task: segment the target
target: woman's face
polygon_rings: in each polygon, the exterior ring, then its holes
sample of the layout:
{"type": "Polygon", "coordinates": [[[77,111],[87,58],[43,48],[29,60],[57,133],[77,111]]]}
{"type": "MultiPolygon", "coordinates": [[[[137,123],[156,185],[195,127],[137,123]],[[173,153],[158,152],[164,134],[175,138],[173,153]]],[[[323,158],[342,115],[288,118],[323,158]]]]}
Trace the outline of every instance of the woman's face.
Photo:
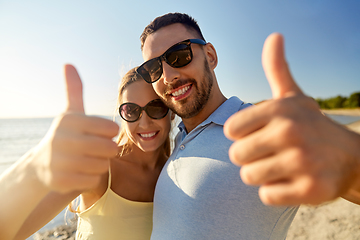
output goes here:
{"type": "MultiPolygon", "coordinates": [[[[133,122],[122,121],[122,125],[125,129],[128,137],[133,144],[134,144],[140,149],[145,152],[154,151],[161,147],[167,138],[170,131],[171,125],[171,115],[170,110],[164,118],[160,119],[153,119],[149,117],[145,111],[142,111],[141,117],[137,121],[133,122]]],[[[136,81],[127,86],[124,90],[122,98],[122,103],[134,103],[142,107],[143,107],[151,101],[159,98],[154,91],[151,84],[149,84],[144,81],[136,81]]]]}

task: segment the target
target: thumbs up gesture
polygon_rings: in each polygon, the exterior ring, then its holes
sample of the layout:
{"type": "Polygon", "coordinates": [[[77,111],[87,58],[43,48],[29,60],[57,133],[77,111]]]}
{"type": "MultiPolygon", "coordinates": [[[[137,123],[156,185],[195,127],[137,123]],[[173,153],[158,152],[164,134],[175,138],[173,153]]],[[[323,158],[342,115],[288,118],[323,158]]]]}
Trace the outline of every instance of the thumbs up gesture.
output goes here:
{"type": "Polygon", "coordinates": [[[317,204],[342,196],[355,202],[360,203],[358,195],[360,187],[360,136],[337,124],[322,114],[316,102],[312,99],[304,95],[293,79],[284,57],[283,37],[277,33],[269,35],[264,44],[262,59],[264,71],[273,93],[273,99],[240,111],[229,118],[224,127],[224,133],[230,139],[235,141],[229,150],[229,155],[232,162],[241,167],[240,176],[245,184],[260,186],[259,195],[264,204],[280,205],[317,204]]]}
{"type": "Polygon", "coordinates": [[[117,135],[119,128],[117,124],[109,120],[97,117],[86,116],[84,110],[82,88],[82,82],[75,68],[70,65],[65,65],[64,70],[67,93],[67,107],[65,112],[59,116],[55,118],[48,132],[42,141],[32,150],[34,167],[37,176],[44,185],[50,190],[64,193],[76,190],[85,190],[94,188],[99,184],[101,176],[109,170],[109,159],[117,154],[117,144],[111,139],[117,135]]]}

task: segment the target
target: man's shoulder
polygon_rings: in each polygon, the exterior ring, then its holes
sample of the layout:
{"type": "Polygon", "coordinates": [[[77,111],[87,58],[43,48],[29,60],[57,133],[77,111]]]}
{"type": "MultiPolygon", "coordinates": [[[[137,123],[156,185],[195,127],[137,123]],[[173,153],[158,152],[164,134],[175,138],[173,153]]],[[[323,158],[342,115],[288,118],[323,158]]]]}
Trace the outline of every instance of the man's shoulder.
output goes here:
{"type": "Polygon", "coordinates": [[[216,112],[216,115],[220,115],[227,119],[228,118],[232,115],[240,110],[241,110],[252,105],[251,103],[246,103],[235,96],[228,98],[222,105],[221,104],[218,108],[215,112],[216,112]]]}
{"type": "Polygon", "coordinates": [[[227,107],[231,108],[238,111],[247,107],[252,106],[252,104],[251,103],[247,103],[243,101],[236,96],[233,96],[229,98],[225,103],[227,103],[227,107]]]}

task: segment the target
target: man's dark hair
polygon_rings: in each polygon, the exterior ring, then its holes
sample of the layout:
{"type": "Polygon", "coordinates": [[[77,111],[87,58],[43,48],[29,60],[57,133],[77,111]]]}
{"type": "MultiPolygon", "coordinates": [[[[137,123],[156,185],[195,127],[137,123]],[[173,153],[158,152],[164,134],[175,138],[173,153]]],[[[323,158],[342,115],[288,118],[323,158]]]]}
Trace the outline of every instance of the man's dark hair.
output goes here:
{"type": "Polygon", "coordinates": [[[162,16],[160,16],[156,18],[147,26],[145,28],[143,32],[140,37],[141,43],[141,50],[143,50],[143,48],[146,38],[153,33],[161,28],[172,24],[179,23],[183,24],[187,29],[191,31],[195,31],[199,36],[198,37],[203,40],[205,41],[205,40],[198,25],[196,20],[190,16],[186,14],[180,13],[174,12],[176,13],[169,13],[162,16]]]}

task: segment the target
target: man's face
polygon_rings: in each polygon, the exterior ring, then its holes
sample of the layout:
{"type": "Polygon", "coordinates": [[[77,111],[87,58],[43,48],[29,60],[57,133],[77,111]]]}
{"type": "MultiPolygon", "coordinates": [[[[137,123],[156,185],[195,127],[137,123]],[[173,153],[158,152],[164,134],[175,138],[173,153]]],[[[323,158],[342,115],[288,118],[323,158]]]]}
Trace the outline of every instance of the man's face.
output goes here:
{"type": "MultiPolygon", "coordinates": [[[[191,44],[193,55],[192,61],[186,66],[178,68],[173,68],[163,61],[163,74],[157,82],[153,83],[153,87],[155,91],[170,109],[171,109],[182,118],[190,118],[196,116],[203,108],[206,104],[210,96],[213,84],[214,78],[212,74],[203,50],[201,45],[197,44],[191,44]]],[[[164,53],[168,49],[175,44],[184,40],[189,39],[197,38],[196,34],[190,32],[181,24],[174,24],[164,27],[147,37],[143,50],[143,57],[145,61],[158,57],[164,53]]]]}

